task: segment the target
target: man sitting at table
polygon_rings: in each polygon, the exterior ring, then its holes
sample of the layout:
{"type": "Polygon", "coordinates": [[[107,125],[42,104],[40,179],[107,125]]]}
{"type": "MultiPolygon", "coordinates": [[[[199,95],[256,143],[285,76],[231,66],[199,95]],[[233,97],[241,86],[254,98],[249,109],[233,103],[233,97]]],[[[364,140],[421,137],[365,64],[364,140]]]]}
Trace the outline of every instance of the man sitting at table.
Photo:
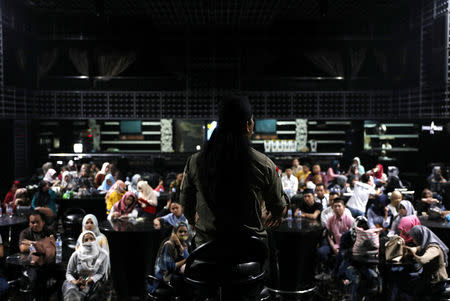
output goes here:
{"type": "MultiPolygon", "coordinates": [[[[320,216],[322,226],[325,227],[326,227],[328,219],[334,215],[333,206],[334,200],[338,198],[339,198],[339,193],[334,191],[331,191],[329,197],[329,207],[328,207],[321,212],[321,218],[320,216]]],[[[351,217],[352,215],[349,209],[347,208],[344,209],[344,214],[345,214],[351,217]]]]}
{"type": "Polygon", "coordinates": [[[303,198],[298,201],[297,200],[295,215],[297,217],[300,210],[301,212],[301,217],[315,220],[316,218],[317,220],[323,208],[321,203],[316,203],[314,197],[314,193],[312,189],[305,189],[303,193],[303,198]]]}
{"type": "Polygon", "coordinates": [[[325,187],[323,183],[317,183],[315,189],[315,195],[316,193],[315,201],[321,203],[323,207],[323,209],[325,209],[330,206],[331,206],[329,203],[329,195],[325,193],[325,187]]]}
{"type": "MultiPolygon", "coordinates": [[[[40,211],[33,211],[29,217],[29,227],[25,229],[20,233],[19,242],[19,248],[21,253],[29,253],[30,249],[30,245],[35,243],[47,237],[53,236],[52,231],[47,228],[45,221],[45,216],[40,211]]],[[[34,296],[38,296],[38,300],[45,300],[46,287],[46,283],[51,271],[44,265],[42,266],[31,266],[27,267],[27,274],[30,281],[32,291],[34,296]]]]}
{"type": "Polygon", "coordinates": [[[176,225],[177,223],[182,222],[187,223],[187,219],[184,215],[184,209],[182,205],[176,202],[172,201],[170,205],[170,213],[164,216],[155,218],[153,222],[154,222],[154,227],[158,230],[161,226],[161,220],[172,227],[176,225]]]}
{"type": "Polygon", "coordinates": [[[282,176],[282,183],[284,192],[291,198],[297,194],[298,188],[298,180],[292,173],[292,169],[288,168],[285,171],[285,175],[282,176]]]}
{"type": "Polygon", "coordinates": [[[344,201],[340,198],[335,198],[333,204],[333,211],[334,215],[328,219],[326,226],[327,232],[328,233],[326,242],[318,249],[319,262],[325,265],[329,262],[330,255],[337,255],[339,251],[339,247],[340,241],[342,234],[349,230],[352,226],[354,221],[352,217],[344,213],[345,207],[344,201]]]}

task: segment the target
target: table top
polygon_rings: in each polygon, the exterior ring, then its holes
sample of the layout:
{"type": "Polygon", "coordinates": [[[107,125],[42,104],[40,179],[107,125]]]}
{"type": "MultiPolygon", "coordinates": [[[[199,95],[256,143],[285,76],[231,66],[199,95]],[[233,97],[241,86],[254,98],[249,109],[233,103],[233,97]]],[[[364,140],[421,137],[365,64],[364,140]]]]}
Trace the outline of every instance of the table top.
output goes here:
{"type": "Polygon", "coordinates": [[[323,231],[324,228],[322,226],[319,221],[303,218],[296,218],[291,221],[284,220],[278,228],[272,230],[273,232],[296,233],[303,233],[319,231],[323,231]]]}
{"type": "Polygon", "coordinates": [[[105,232],[155,232],[160,230],[154,228],[153,222],[144,218],[140,217],[136,219],[128,221],[121,220],[113,221],[106,220],[102,222],[100,222],[99,227],[100,231],[105,232]]]}
{"type": "MultiPolygon", "coordinates": [[[[21,253],[16,253],[6,257],[6,264],[13,265],[27,266],[31,264],[30,263],[31,259],[29,254],[21,253]]],[[[62,261],[62,262],[55,265],[61,266],[64,270],[67,265],[68,261],[62,261]]]]}
{"type": "Polygon", "coordinates": [[[5,227],[23,224],[27,224],[28,223],[28,219],[27,218],[22,216],[14,215],[11,217],[8,215],[4,214],[4,215],[0,217],[0,227],[5,227]]]}
{"type": "Polygon", "coordinates": [[[428,216],[420,216],[419,219],[422,225],[427,227],[431,229],[433,228],[450,229],[450,222],[444,219],[440,220],[430,220],[429,221],[428,216]]]}

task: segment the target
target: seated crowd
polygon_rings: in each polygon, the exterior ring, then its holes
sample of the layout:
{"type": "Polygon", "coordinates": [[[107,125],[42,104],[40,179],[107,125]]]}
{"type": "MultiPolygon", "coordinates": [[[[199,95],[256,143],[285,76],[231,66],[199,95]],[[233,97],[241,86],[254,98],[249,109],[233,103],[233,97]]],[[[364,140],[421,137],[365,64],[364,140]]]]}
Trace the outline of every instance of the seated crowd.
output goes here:
{"type": "MultiPolygon", "coordinates": [[[[320,223],[325,229],[324,235],[317,249],[317,279],[333,278],[349,286],[352,300],[357,300],[362,293],[361,282],[369,283],[369,289],[377,285],[382,272],[375,266],[354,264],[354,256],[374,254],[392,239],[402,238],[407,254],[412,260],[422,265],[423,271],[419,273],[392,270],[386,271],[396,277],[389,277],[393,301],[397,295],[428,296],[430,291],[438,291],[445,288],[447,277],[446,269],[448,248],[433,232],[420,224],[417,214],[433,211],[450,220],[450,208],[445,208],[441,194],[447,183],[439,169],[434,168],[433,173],[428,179],[429,187],[423,191],[420,200],[415,203],[400,191],[408,187],[400,180],[398,168],[390,168],[386,176],[380,163],[367,172],[356,156],[346,172],[341,169],[339,161],[333,161],[325,173],[319,164],[300,163],[298,159],[294,159],[292,167],[286,169],[281,179],[283,188],[290,201],[290,205],[295,217],[320,223]]],[[[115,166],[105,161],[99,171],[94,164],[83,164],[79,171],[72,161],[57,172],[50,163],[45,163],[29,184],[37,186],[33,195],[16,180],[3,201],[3,210],[17,211],[24,207],[30,206],[29,227],[22,231],[19,238],[19,249],[21,253],[30,254],[31,263],[39,261],[32,255],[46,248],[48,240],[55,241],[58,225],[57,198],[69,198],[91,194],[104,197],[107,220],[112,222],[119,220],[126,221],[143,217],[152,222],[156,229],[161,229],[163,240],[156,257],[155,274],[156,280],[148,285],[149,294],[154,292],[162,282],[170,283],[177,290],[182,290],[184,285],[182,279],[185,261],[192,249],[191,241],[195,231],[184,215],[179,199],[183,174],[176,175],[165,188],[171,193],[166,205],[158,207],[158,198],[165,190],[163,179],[153,179],[153,189],[150,180],[138,174],[124,180],[115,166]]],[[[107,238],[99,230],[99,223],[95,215],[88,214],[83,219],[76,246],[67,264],[62,290],[63,300],[81,300],[101,298],[112,270],[110,264],[110,251],[107,238]]],[[[47,279],[55,272],[53,264],[29,264],[27,273],[33,293],[44,301],[47,297],[46,286],[47,279]]],[[[7,282],[0,276],[0,295],[7,291],[7,282]]],[[[0,257],[4,256],[0,236],[0,257]]]]}
{"type": "Polygon", "coordinates": [[[383,167],[380,163],[367,172],[361,164],[360,159],[355,157],[347,172],[341,171],[339,161],[333,161],[326,174],[322,172],[319,164],[304,163],[301,167],[297,158],[293,160],[292,167],[287,168],[282,178],[283,189],[290,198],[293,216],[319,222],[325,229],[323,237],[318,246],[316,279],[337,281],[349,286],[352,300],[358,300],[364,293],[360,286],[363,279],[368,285],[368,290],[377,290],[381,285],[377,281],[387,274],[397,276],[389,277],[390,299],[395,300],[400,295],[419,297],[431,296],[431,292],[444,291],[447,279],[447,247],[431,230],[421,225],[418,215],[429,215],[428,218],[450,218],[450,213],[447,209],[440,194],[448,187],[439,167],[433,169],[433,174],[428,178],[429,188],[423,190],[421,198],[415,203],[411,193],[406,192],[408,187],[400,180],[398,167],[389,167],[388,176],[383,171],[383,167]],[[371,256],[384,256],[385,247],[399,238],[404,245],[404,257],[416,262],[422,266],[422,272],[403,270],[399,272],[395,269],[383,271],[368,263],[371,256]],[[364,256],[366,264],[355,263],[358,256],[364,256]]]}

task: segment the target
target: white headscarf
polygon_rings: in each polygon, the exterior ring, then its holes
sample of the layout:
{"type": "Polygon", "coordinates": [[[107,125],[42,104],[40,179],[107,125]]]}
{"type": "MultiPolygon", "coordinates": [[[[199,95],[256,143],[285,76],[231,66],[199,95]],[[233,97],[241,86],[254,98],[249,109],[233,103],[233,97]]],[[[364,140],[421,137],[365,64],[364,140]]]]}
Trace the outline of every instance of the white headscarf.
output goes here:
{"type": "Polygon", "coordinates": [[[64,171],[62,175],[61,184],[61,186],[65,187],[71,183],[72,181],[72,176],[69,171],[64,171]],[[65,178],[67,176],[69,177],[69,181],[66,181],[65,178]]]}
{"type": "Polygon", "coordinates": [[[406,200],[402,200],[400,203],[406,210],[406,216],[413,215],[415,215],[415,211],[414,207],[411,202],[406,200]]]}
{"type": "Polygon", "coordinates": [[[94,229],[90,231],[95,234],[95,237],[99,236],[101,234],[99,230],[98,223],[98,221],[95,215],[91,214],[88,214],[83,218],[82,223],[82,232],[87,231],[89,231],[90,230],[86,230],[86,223],[90,218],[94,225],[94,229]]]}
{"type": "Polygon", "coordinates": [[[106,168],[108,168],[110,164],[109,162],[104,162],[101,169],[97,174],[105,174],[106,176],[106,168]]]}
{"type": "Polygon", "coordinates": [[[86,234],[91,234],[95,238],[94,232],[90,231],[85,231],[80,234],[78,240],[80,247],[74,252],[76,252],[81,265],[82,271],[88,271],[91,273],[96,273],[104,262],[105,259],[109,261],[107,252],[100,247],[97,241],[92,242],[88,242],[82,243],[83,239],[86,234]]]}
{"type": "Polygon", "coordinates": [[[158,202],[157,201],[157,196],[155,192],[152,188],[148,183],[147,181],[140,181],[137,183],[137,187],[142,189],[142,192],[139,192],[139,193],[138,197],[147,200],[152,205],[157,206],[158,202]]]}
{"type": "Polygon", "coordinates": [[[56,171],[54,169],[50,168],[46,173],[43,179],[45,181],[51,183],[55,182],[54,181],[53,177],[56,173],[56,171]]]}

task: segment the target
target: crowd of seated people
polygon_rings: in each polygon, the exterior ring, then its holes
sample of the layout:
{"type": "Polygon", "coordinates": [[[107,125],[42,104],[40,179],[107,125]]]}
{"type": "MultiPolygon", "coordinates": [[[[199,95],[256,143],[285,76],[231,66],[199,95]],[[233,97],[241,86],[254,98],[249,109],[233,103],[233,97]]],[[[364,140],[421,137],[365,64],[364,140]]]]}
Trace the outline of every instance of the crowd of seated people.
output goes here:
{"type": "MultiPolygon", "coordinates": [[[[383,164],[379,164],[367,171],[356,156],[347,172],[342,169],[339,161],[335,160],[325,170],[318,164],[300,163],[298,159],[293,160],[292,167],[287,168],[281,178],[284,191],[290,198],[295,216],[320,223],[325,229],[323,238],[317,248],[317,279],[335,278],[348,286],[353,300],[357,300],[361,291],[361,283],[365,281],[371,285],[375,283],[380,273],[376,268],[354,264],[351,257],[355,255],[355,245],[359,248],[359,237],[377,237],[376,250],[385,242],[398,235],[408,247],[409,257],[423,265],[426,273],[416,277],[407,273],[400,273],[394,282],[393,294],[408,294],[408,283],[427,280],[428,286],[417,286],[414,291],[419,295],[430,289],[437,290],[442,289],[446,278],[445,266],[447,262],[447,250],[445,244],[426,227],[421,226],[417,216],[430,210],[438,210],[442,217],[450,216],[450,208],[445,208],[442,195],[447,183],[440,169],[434,168],[428,180],[429,186],[421,192],[421,197],[414,203],[401,191],[405,186],[399,175],[399,168],[389,168],[388,175],[384,173],[383,164]],[[430,261],[435,264],[427,266],[430,261]]],[[[29,217],[29,227],[20,233],[19,246],[21,252],[28,253],[31,246],[46,238],[55,239],[57,227],[57,206],[55,200],[69,192],[83,194],[97,194],[105,197],[105,210],[110,221],[135,219],[142,216],[151,221],[156,229],[162,229],[164,239],[156,258],[155,275],[160,281],[169,282],[178,289],[183,289],[183,284],[179,281],[184,262],[190,251],[193,232],[183,213],[183,206],[178,202],[183,173],[176,174],[166,187],[172,197],[167,200],[167,204],[158,211],[158,195],[166,189],[161,178],[153,186],[140,174],[134,174],[130,180],[123,178],[112,163],[104,162],[100,171],[92,164],[83,164],[78,172],[75,163],[56,169],[47,162],[33,179],[37,187],[32,197],[19,181],[14,181],[3,202],[4,211],[8,205],[13,207],[28,206],[35,210],[29,217]]],[[[71,256],[62,290],[64,298],[68,300],[83,300],[93,295],[96,288],[100,290],[110,271],[109,260],[110,251],[106,237],[99,231],[97,218],[93,215],[87,215],[83,218],[81,234],[77,241],[76,250],[71,256]]],[[[31,265],[27,271],[34,291],[45,296],[45,282],[50,276],[51,267],[31,265]]],[[[159,284],[150,283],[149,292],[154,292],[159,284]]],[[[370,254],[374,249],[363,249],[357,252],[370,254]]]]}
{"type": "Polygon", "coordinates": [[[293,166],[286,169],[282,179],[283,188],[291,200],[291,206],[295,206],[295,215],[306,219],[319,221],[325,228],[324,236],[317,248],[317,279],[336,279],[349,286],[352,300],[359,300],[361,292],[361,283],[365,281],[369,289],[377,286],[380,273],[375,266],[354,264],[353,257],[360,254],[371,256],[378,253],[380,248],[393,239],[402,238],[410,258],[423,266],[423,271],[418,276],[413,273],[399,273],[392,282],[392,301],[400,294],[407,296],[426,296],[432,291],[443,290],[447,276],[445,268],[448,249],[431,230],[421,225],[418,215],[428,215],[430,210],[437,210],[441,216],[450,218],[450,210],[446,210],[441,193],[445,188],[446,181],[439,168],[433,168],[432,174],[428,179],[429,187],[424,189],[419,200],[414,202],[410,194],[402,194],[406,187],[399,175],[399,168],[389,166],[389,173],[386,175],[382,164],[377,164],[373,169],[366,171],[359,158],[355,157],[347,173],[341,172],[339,161],[332,161],[325,175],[318,164],[314,164],[311,172],[307,162],[300,166],[298,159],[293,160],[293,166]],[[359,252],[359,240],[372,242],[372,247],[365,246],[359,252]],[[411,282],[415,284],[422,280],[422,285],[416,285],[412,291],[411,282]],[[321,182],[317,184],[314,177],[320,177],[321,182]],[[297,192],[291,192],[297,186],[297,192]],[[293,170],[298,170],[293,176],[293,170]]]}

